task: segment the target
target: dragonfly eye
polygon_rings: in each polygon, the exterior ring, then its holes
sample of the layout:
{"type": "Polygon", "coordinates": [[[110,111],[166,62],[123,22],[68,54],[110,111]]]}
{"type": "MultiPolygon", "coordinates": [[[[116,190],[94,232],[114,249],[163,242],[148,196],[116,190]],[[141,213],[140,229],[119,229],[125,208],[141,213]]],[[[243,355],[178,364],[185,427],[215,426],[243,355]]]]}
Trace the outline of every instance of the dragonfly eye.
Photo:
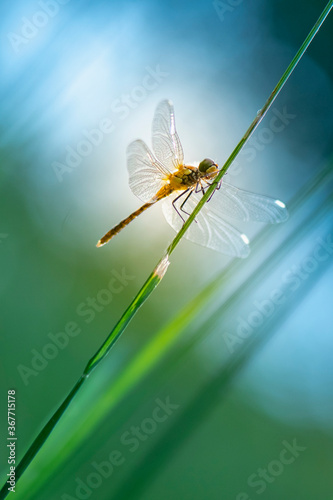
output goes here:
{"type": "Polygon", "coordinates": [[[212,167],[217,167],[216,163],[211,159],[209,158],[205,158],[199,165],[199,171],[203,173],[205,173],[212,167]]]}

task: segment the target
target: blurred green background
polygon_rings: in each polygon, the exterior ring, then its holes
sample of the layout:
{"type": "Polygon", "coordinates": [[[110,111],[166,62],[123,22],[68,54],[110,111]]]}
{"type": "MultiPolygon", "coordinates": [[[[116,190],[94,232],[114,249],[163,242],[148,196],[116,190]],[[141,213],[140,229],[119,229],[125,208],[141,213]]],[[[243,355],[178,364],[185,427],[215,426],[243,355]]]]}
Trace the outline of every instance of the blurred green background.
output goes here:
{"type": "MultiPolygon", "coordinates": [[[[90,357],[94,354],[150,273],[174,235],[157,206],[145,213],[107,246],[97,250],[95,245],[100,236],[141,204],[128,188],[125,150],[130,141],[140,137],[150,145],[150,131],[154,108],[163,97],[174,101],[178,130],[188,163],[209,156],[222,165],[267,98],[324,7],[326,1],[246,1],[194,2],[32,1],[15,0],[1,3],[1,211],[0,233],[1,293],[1,476],[3,483],[7,475],[6,406],[8,388],[17,390],[17,453],[19,459],[73,386],[90,357]],[[105,292],[111,279],[112,294],[105,292]]],[[[263,122],[227,174],[228,183],[283,200],[291,211],[288,222],[276,228],[257,224],[238,224],[251,240],[252,253],[246,261],[235,261],[184,240],[173,255],[168,273],[104,361],[91,376],[45,446],[17,485],[16,499],[201,499],[332,499],[332,381],[332,262],[333,248],[332,199],[333,65],[332,61],[333,17],[329,17],[263,122]],[[216,278],[220,277],[212,293],[206,288],[216,278]],[[178,317],[188,303],[191,307],[178,317]]]]}

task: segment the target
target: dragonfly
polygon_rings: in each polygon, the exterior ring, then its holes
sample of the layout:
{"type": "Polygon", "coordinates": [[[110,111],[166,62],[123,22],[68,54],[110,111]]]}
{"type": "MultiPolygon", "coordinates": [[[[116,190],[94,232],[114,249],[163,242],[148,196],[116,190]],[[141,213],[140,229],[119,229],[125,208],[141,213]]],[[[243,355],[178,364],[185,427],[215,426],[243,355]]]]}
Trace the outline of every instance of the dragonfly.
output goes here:
{"type": "Polygon", "coordinates": [[[215,180],[220,170],[218,164],[210,158],[205,158],[196,166],[184,163],[184,152],[176,128],[174,108],[171,100],[163,100],[157,105],[152,124],[152,139],[153,153],[143,140],[135,140],[127,147],[127,163],[130,189],[144,204],[106,233],[97,243],[97,247],[104,245],[137,217],[162,199],[162,210],[167,221],[175,231],[179,231],[185,221],[210,185],[216,185],[214,191],[184,235],[189,240],[230,256],[243,258],[247,257],[250,251],[248,238],[224,218],[230,218],[243,221],[254,221],[268,223],[280,223],[288,218],[287,208],[282,201],[240,189],[224,181],[216,182],[215,180]]]}

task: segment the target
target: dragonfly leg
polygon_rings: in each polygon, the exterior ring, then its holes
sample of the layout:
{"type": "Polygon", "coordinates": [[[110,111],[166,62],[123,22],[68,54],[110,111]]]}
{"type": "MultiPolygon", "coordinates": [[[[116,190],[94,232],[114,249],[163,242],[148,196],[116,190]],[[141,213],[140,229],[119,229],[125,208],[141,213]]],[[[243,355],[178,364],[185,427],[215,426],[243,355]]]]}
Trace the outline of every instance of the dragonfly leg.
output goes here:
{"type": "MultiPolygon", "coordinates": [[[[191,195],[192,195],[194,191],[195,190],[191,189],[189,194],[187,196],[183,203],[181,204],[180,209],[182,211],[188,215],[190,215],[190,213],[186,212],[183,208],[185,204],[191,195]]],[[[197,221],[198,220],[194,219],[194,222],[197,223],[197,221]]]]}
{"type": "MultiPolygon", "coordinates": [[[[205,189],[208,187],[203,187],[201,181],[199,180],[197,184],[195,189],[195,193],[199,193],[201,191],[204,196],[205,193],[205,189]]],[[[210,197],[208,198],[207,203],[210,201],[215,191],[220,189],[222,182],[222,180],[216,184],[216,187],[210,197]]],[[[210,183],[207,181],[205,181],[208,186],[210,186],[214,184],[214,182],[210,183]]]]}
{"type": "Polygon", "coordinates": [[[196,185],[195,192],[195,193],[199,193],[201,191],[203,195],[205,194],[205,190],[203,186],[202,185],[201,181],[199,180],[196,185]]]}
{"type": "MultiPolygon", "coordinates": [[[[210,201],[215,192],[216,191],[220,189],[222,184],[222,180],[220,180],[216,185],[216,186],[210,197],[208,198],[207,203],[210,201]]],[[[207,184],[211,185],[215,183],[214,182],[212,183],[208,184],[210,183],[207,184]]]]}
{"type": "Polygon", "coordinates": [[[211,183],[206,180],[205,179],[206,184],[210,186],[215,184],[217,185],[216,189],[220,189],[222,182],[222,180],[220,180],[220,181],[216,183],[215,181],[211,182],[211,183]]]}
{"type": "Polygon", "coordinates": [[[216,187],[208,199],[207,202],[208,203],[212,198],[217,189],[216,187]]]}
{"type": "MultiPolygon", "coordinates": [[[[178,196],[174,199],[172,203],[173,207],[176,211],[177,213],[183,221],[185,224],[185,220],[180,213],[175,204],[184,194],[188,192],[190,188],[188,188],[188,189],[184,191],[178,196]]],[[[182,211],[186,213],[184,210],[182,210],[182,207],[185,202],[183,203],[180,208],[182,211]]],[[[188,196],[187,196],[185,201],[188,199],[188,196]]]]}
{"type": "MultiPolygon", "coordinates": [[[[193,193],[193,189],[192,191],[191,189],[189,193],[183,202],[180,207],[180,210],[186,214],[186,215],[190,215],[187,211],[183,209],[184,206],[187,201],[192,194],[193,193]]],[[[189,190],[185,191],[186,192],[189,190]]]]}

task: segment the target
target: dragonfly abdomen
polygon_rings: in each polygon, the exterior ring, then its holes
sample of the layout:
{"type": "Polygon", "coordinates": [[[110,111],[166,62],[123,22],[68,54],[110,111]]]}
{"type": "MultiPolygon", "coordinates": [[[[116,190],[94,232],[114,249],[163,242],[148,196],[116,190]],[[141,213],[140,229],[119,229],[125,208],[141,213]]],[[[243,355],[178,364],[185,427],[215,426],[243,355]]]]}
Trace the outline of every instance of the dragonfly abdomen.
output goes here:
{"type": "Polygon", "coordinates": [[[113,228],[104,235],[98,242],[96,246],[98,247],[102,246],[108,242],[111,238],[117,234],[132,221],[151,206],[160,200],[171,194],[174,190],[170,184],[165,184],[151,200],[147,202],[135,211],[113,228]]]}
{"type": "Polygon", "coordinates": [[[98,242],[96,246],[99,247],[107,243],[111,238],[117,234],[133,220],[143,212],[155,203],[155,201],[151,201],[146,203],[123,220],[104,235],[98,242]]]}

